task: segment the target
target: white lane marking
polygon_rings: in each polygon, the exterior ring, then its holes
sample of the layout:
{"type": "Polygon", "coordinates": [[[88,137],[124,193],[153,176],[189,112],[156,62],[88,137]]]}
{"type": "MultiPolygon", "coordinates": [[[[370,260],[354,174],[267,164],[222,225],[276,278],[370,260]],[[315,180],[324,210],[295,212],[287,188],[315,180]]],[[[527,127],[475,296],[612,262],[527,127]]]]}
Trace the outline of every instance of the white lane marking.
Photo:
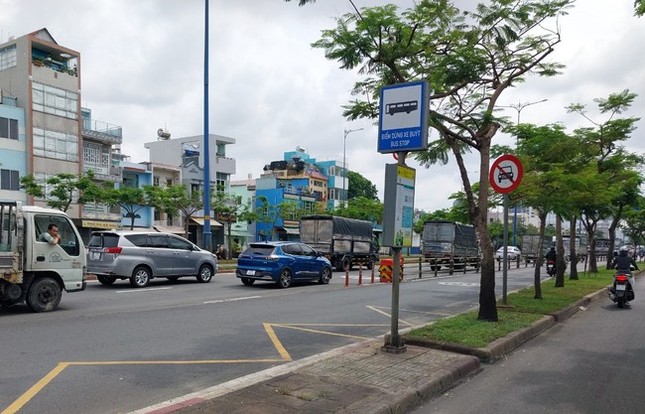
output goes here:
{"type": "Polygon", "coordinates": [[[141,293],[160,290],[165,290],[174,289],[171,287],[162,287],[158,288],[154,288],[142,289],[130,290],[116,291],[116,293],[141,293]]]}
{"type": "Polygon", "coordinates": [[[223,303],[237,301],[260,298],[263,296],[252,296],[248,297],[245,297],[235,298],[216,300],[202,302],[205,304],[223,303]]]}
{"type": "Polygon", "coordinates": [[[481,285],[478,283],[458,282],[439,282],[438,284],[449,286],[460,286],[471,287],[475,287],[481,285]]]}

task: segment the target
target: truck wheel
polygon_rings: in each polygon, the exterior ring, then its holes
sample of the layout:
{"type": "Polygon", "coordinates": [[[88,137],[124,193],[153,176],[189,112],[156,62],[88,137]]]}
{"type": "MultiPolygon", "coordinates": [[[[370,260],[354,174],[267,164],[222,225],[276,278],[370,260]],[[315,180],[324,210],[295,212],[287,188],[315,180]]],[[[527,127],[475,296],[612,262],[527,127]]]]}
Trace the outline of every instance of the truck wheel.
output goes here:
{"type": "Polygon", "coordinates": [[[32,284],[27,293],[26,298],[27,305],[35,312],[45,312],[54,310],[60,302],[62,293],[60,285],[53,278],[42,278],[37,280],[32,284]]]}
{"type": "Polygon", "coordinates": [[[342,269],[343,271],[347,270],[351,270],[352,264],[351,258],[349,256],[345,256],[342,260],[342,269]]]}
{"type": "Polygon", "coordinates": [[[366,268],[367,270],[371,270],[374,266],[375,260],[376,259],[369,257],[366,263],[366,268]]]}
{"type": "Polygon", "coordinates": [[[142,266],[138,266],[138,267],[134,269],[132,276],[130,278],[130,284],[132,287],[141,288],[146,287],[149,283],[151,279],[151,273],[146,267],[142,266]]]}
{"type": "Polygon", "coordinates": [[[107,286],[111,285],[116,281],[116,277],[102,276],[97,276],[97,280],[103,285],[107,286]]]}

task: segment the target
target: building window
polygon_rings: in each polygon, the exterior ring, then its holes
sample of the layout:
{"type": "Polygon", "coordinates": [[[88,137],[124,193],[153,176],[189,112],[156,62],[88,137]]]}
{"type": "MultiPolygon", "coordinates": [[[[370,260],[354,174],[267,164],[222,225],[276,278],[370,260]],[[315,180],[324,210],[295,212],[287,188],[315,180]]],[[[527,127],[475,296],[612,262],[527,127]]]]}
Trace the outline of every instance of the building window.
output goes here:
{"type": "Polygon", "coordinates": [[[51,114],[72,119],[78,119],[78,94],[73,92],[36,82],[33,82],[32,88],[33,110],[51,114]]]}
{"type": "Polygon", "coordinates": [[[109,174],[110,158],[110,147],[90,142],[83,142],[83,166],[85,171],[92,170],[96,173],[105,175],[109,174]]]}
{"type": "MultiPolygon", "coordinates": [[[[45,130],[38,128],[33,128],[33,141],[34,155],[42,157],[54,158],[64,160],[78,162],[78,136],[55,131],[45,130]]],[[[104,160],[100,160],[101,164],[95,165],[102,165],[104,160]]],[[[109,162],[109,153],[107,161],[109,162]]],[[[93,156],[98,157],[95,153],[93,156]]]]}
{"type": "Polygon", "coordinates": [[[1,169],[0,172],[0,189],[4,190],[19,191],[20,187],[19,172],[15,170],[1,169]]]}
{"type": "Polygon", "coordinates": [[[0,117],[0,138],[6,138],[11,139],[18,140],[18,121],[15,119],[0,117]]]}
{"type": "Polygon", "coordinates": [[[16,45],[12,45],[7,47],[0,49],[0,71],[13,67],[17,66],[17,52],[16,45]]]}
{"type": "Polygon", "coordinates": [[[173,186],[173,180],[171,179],[167,179],[166,182],[167,187],[169,187],[173,186]]]}
{"type": "Polygon", "coordinates": [[[156,177],[153,177],[153,186],[159,187],[160,185],[160,178],[158,176],[154,176],[156,177]]]}

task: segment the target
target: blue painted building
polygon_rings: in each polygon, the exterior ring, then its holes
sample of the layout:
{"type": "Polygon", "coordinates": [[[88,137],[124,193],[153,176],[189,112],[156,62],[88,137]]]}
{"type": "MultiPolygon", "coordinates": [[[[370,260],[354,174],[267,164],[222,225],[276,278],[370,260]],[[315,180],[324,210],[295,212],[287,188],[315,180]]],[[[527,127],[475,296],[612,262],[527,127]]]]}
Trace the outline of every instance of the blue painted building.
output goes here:
{"type": "Polygon", "coordinates": [[[0,89],[0,199],[7,200],[16,200],[26,202],[26,194],[20,191],[20,179],[27,174],[27,150],[25,130],[25,116],[24,109],[17,107],[17,99],[8,95],[0,89]]]}

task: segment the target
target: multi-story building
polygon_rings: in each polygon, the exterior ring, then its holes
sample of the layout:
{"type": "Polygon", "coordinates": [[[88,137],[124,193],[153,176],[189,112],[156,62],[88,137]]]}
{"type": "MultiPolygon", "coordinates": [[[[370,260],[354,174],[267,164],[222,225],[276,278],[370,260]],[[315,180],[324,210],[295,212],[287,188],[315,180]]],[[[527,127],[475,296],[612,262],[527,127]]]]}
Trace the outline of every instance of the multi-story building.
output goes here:
{"type": "MultiPolygon", "coordinates": [[[[33,174],[37,181],[44,182],[47,177],[60,173],[69,173],[78,175],[82,173],[82,137],[81,108],[80,53],[59,45],[46,28],[18,38],[13,38],[0,45],[0,88],[10,96],[15,98],[16,106],[24,109],[26,174],[33,174]]],[[[67,212],[78,222],[81,216],[78,204],[72,204],[67,212]]],[[[35,204],[44,205],[46,200],[35,200],[35,204]]]]}
{"type": "Polygon", "coordinates": [[[315,160],[301,150],[294,152],[286,152],[282,161],[274,161],[264,167],[264,172],[256,182],[256,196],[255,205],[256,209],[265,210],[264,219],[256,222],[256,240],[276,239],[283,240],[299,240],[299,222],[297,218],[282,211],[280,207],[286,202],[294,203],[301,212],[310,213],[325,208],[328,195],[328,179],[319,166],[315,164],[315,160]]]}
{"type": "MultiPolygon", "coordinates": [[[[156,163],[177,166],[181,169],[181,183],[191,191],[204,191],[204,162],[206,158],[203,149],[203,136],[197,136],[169,139],[169,134],[160,135],[157,141],[145,143],[144,147],[149,150],[149,158],[152,163],[156,163]]],[[[211,134],[208,141],[209,147],[210,191],[213,196],[218,192],[229,193],[230,187],[230,178],[235,172],[235,159],[226,156],[226,147],[235,143],[235,138],[211,134]]],[[[191,224],[189,228],[189,239],[199,245],[203,246],[203,232],[204,214],[203,210],[195,213],[191,218],[191,224]]],[[[210,215],[212,246],[222,245],[226,242],[222,224],[213,219],[215,216],[211,210],[210,215]]]]}
{"type": "MultiPolygon", "coordinates": [[[[126,156],[126,160],[119,161],[122,168],[122,182],[116,184],[118,188],[123,187],[141,188],[145,186],[149,186],[153,185],[153,179],[152,166],[148,163],[138,163],[130,162],[126,156]]],[[[149,228],[153,227],[154,209],[150,206],[145,206],[133,204],[120,209],[121,215],[121,226],[124,228],[130,228],[133,223],[134,227],[149,228]],[[131,220],[134,216],[134,224],[131,220]]]]}
{"type": "MultiPolygon", "coordinates": [[[[231,181],[230,186],[230,194],[240,200],[240,211],[245,208],[250,211],[254,211],[256,185],[256,181],[249,173],[249,177],[245,180],[239,180],[231,181]]],[[[238,217],[237,221],[232,225],[231,234],[234,242],[239,249],[243,249],[251,242],[255,240],[256,228],[256,223],[244,221],[238,217]]]]}
{"type": "MultiPolygon", "coordinates": [[[[152,185],[161,188],[166,188],[181,184],[182,179],[180,167],[157,163],[142,163],[150,165],[152,172],[153,181],[152,185]]],[[[154,209],[154,216],[153,227],[158,230],[178,234],[183,236],[187,236],[184,226],[182,218],[179,213],[174,214],[161,211],[154,209]]]]}
{"type": "MultiPolygon", "coordinates": [[[[25,117],[23,108],[17,107],[17,99],[0,89],[0,199],[11,200],[26,201],[25,193],[20,191],[20,178],[26,174],[26,162],[27,158],[25,128],[25,117]]],[[[0,59],[0,66],[2,62],[0,59]]]]}
{"type": "MultiPolygon", "coordinates": [[[[85,174],[91,171],[97,184],[111,183],[118,184],[122,182],[122,173],[120,147],[122,140],[122,127],[93,119],[91,110],[87,108],[82,108],[82,147],[83,173],[85,174]]],[[[82,206],[82,217],[80,230],[84,239],[88,239],[92,229],[109,229],[120,227],[122,219],[121,209],[117,206],[112,206],[102,203],[87,203],[82,206]]]]}

